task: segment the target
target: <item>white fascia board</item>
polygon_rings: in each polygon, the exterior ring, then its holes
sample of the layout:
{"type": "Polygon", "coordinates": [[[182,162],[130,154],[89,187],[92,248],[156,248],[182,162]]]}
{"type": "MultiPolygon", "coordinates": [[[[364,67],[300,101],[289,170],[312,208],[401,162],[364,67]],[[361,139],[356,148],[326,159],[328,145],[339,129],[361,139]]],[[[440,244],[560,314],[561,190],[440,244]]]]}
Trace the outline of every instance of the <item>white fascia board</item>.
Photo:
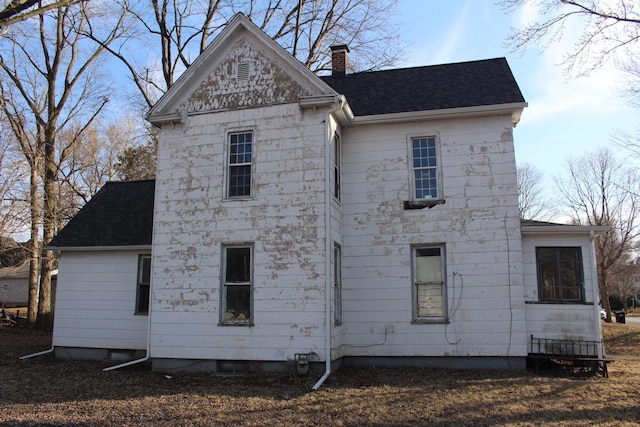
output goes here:
{"type": "Polygon", "coordinates": [[[592,232],[596,234],[606,233],[611,227],[605,226],[596,226],[574,225],[535,225],[533,226],[521,226],[521,233],[529,235],[554,234],[589,234],[592,232]]]}
{"type": "Polygon", "coordinates": [[[43,248],[43,250],[56,251],[69,252],[73,251],[74,252],[82,251],[86,252],[109,251],[122,251],[147,250],[151,250],[152,246],[150,245],[139,245],[137,246],[103,246],[69,247],[63,247],[47,246],[43,248]]]}
{"type": "Polygon", "coordinates": [[[523,109],[529,105],[525,102],[520,103],[515,103],[494,105],[467,107],[421,111],[362,116],[356,116],[353,121],[354,124],[373,124],[403,122],[412,121],[429,120],[496,115],[511,115],[514,126],[519,122],[523,109]]]}

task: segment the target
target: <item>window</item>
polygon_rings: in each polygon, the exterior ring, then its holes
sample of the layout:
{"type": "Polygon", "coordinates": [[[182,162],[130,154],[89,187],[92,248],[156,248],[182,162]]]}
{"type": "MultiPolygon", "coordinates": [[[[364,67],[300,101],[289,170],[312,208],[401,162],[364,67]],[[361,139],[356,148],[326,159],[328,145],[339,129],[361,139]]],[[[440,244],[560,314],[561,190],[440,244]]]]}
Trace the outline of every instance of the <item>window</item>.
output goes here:
{"type": "Polygon", "coordinates": [[[439,199],[438,174],[437,168],[438,164],[436,148],[436,137],[411,138],[413,170],[414,195],[416,200],[425,199],[439,199]]]}
{"type": "Polygon", "coordinates": [[[444,259],[444,246],[421,246],[413,248],[414,262],[414,321],[445,321],[445,304],[444,259]]]}
{"type": "Polygon", "coordinates": [[[227,324],[251,324],[252,284],[252,246],[225,246],[223,249],[223,284],[222,307],[221,313],[223,313],[222,323],[227,324]]]}
{"type": "Polygon", "coordinates": [[[341,141],[339,136],[336,132],[333,142],[334,153],[333,157],[334,161],[334,196],[336,200],[340,201],[341,185],[341,141]]]}
{"type": "Polygon", "coordinates": [[[540,300],[544,302],[581,302],[583,299],[583,293],[581,251],[580,247],[536,247],[536,253],[539,293],[540,300]]]}
{"type": "Polygon", "coordinates": [[[151,263],[151,255],[146,254],[144,255],[139,255],[138,262],[137,285],[137,292],[135,314],[148,314],[150,297],[150,285],[151,263]]]}
{"type": "Polygon", "coordinates": [[[334,244],[334,320],[336,324],[342,324],[342,291],[341,268],[341,248],[338,244],[334,244]]]}
{"type": "Polygon", "coordinates": [[[251,197],[252,154],[252,132],[244,132],[242,133],[234,133],[229,135],[229,153],[228,190],[227,194],[229,198],[242,197],[251,197]]]}

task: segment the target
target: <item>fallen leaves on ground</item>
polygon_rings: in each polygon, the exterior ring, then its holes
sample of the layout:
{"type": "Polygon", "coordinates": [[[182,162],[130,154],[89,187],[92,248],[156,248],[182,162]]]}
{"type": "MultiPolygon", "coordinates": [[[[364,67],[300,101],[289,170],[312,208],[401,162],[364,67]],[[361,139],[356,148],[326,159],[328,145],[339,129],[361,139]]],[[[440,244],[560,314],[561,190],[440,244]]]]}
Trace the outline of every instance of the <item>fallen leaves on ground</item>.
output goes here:
{"type": "MultiPolygon", "coordinates": [[[[468,370],[345,368],[331,375],[323,386],[316,392],[310,390],[316,379],[265,374],[234,377],[223,377],[208,373],[173,373],[153,372],[146,363],[110,372],[102,371],[110,362],[56,360],[51,354],[24,360],[17,357],[50,348],[50,335],[24,329],[6,328],[0,330],[0,424],[23,426],[130,426],[143,425],[166,426],[263,426],[286,425],[325,426],[490,426],[580,426],[584,425],[631,426],[640,424],[640,402],[637,397],[640,380],[640,361],[617,361],[609,366],[609,378],[593,377],[579,379],[536,375],[530,372],[501,370],[468,370]]],[[[637,354],[640,342],[640,326],[605,324],[605,338],[618,353],[637,354]]]]}

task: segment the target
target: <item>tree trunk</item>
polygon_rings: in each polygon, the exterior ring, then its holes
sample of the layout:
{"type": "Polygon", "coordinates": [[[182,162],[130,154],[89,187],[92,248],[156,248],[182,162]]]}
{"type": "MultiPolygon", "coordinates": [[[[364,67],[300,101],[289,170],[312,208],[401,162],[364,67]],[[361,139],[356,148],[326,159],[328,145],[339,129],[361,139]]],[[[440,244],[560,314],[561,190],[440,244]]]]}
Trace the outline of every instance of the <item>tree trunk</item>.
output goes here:
{"type": "Polygon", "coordinates": [[[604,309],[606,313],[606,317],[605,321],[609,323],[613,322],[612,321],[611,314],[611,308],[609,298],[609,293],[607,288],[606,273],[603,266],[600,266],[598,273],[598,280],[601,302],[604,309]]]}
{"type": "MultiPolygon", "coordinates": [[[[43,217],[43,245],[47,245],[51,241],[55,234],[56,222],[56,188],[57,168],[55,160],[55,140],[52,134],[45,135],[44,154],[44,194],[43,217]]],[[[53,268],[53,254],[49,251],[43,251],[41,258],[40,285],[40,302],[38,312],[38,322],[43,329],[47,330],[51,330],[53,326],[51,275],[53,268]]],[[[50,121],[49,125],[55,124],[55,121],[50,121]]]]}
{"type": "Polygon", "coordinates": [[[30,241],[30,247],[31,255],[29,267],[29,287],[27,317],[27,321],[30,326],[36,325],[39,301],[39,264],[40,256],[39,233],[39,221],[40,215],[38,191],[38,161],[34,159],[30,175],[30,210],[31,218],[30,241]]]}

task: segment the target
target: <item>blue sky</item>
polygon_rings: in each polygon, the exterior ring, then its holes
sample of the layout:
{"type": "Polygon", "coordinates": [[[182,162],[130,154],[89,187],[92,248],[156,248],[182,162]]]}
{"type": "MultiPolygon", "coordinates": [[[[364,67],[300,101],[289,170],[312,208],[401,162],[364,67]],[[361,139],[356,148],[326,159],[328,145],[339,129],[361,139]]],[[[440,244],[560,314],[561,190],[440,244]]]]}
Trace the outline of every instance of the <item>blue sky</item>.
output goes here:
{"type": "Polygon", "coordinates": [[[399,18],[402,23],[402,38],[411,45],[407,61],[400,66],[416,66],[501,57],[506,57],[528,104],[514,132],[517,163],[528,162],[544,172],[548,196],[553,196],[553,178],[564,170],[566,157],[574,157],[606,145],[616,152],[623,151],[612,143],[612,136],[619,130],[632,131],[638,124],[638,110],[628,106],[620,96],[619,86],[624,76],[610,64],[590,77],[568,79],[557,64],[561,61],[564,46],[557,44],[546,50],[531,48],[523,53],[513,53],[504,45],[512,27],[517,27],[526,17],[521,13],[506,14],[493,0],[399,0],[399,18]]]}

